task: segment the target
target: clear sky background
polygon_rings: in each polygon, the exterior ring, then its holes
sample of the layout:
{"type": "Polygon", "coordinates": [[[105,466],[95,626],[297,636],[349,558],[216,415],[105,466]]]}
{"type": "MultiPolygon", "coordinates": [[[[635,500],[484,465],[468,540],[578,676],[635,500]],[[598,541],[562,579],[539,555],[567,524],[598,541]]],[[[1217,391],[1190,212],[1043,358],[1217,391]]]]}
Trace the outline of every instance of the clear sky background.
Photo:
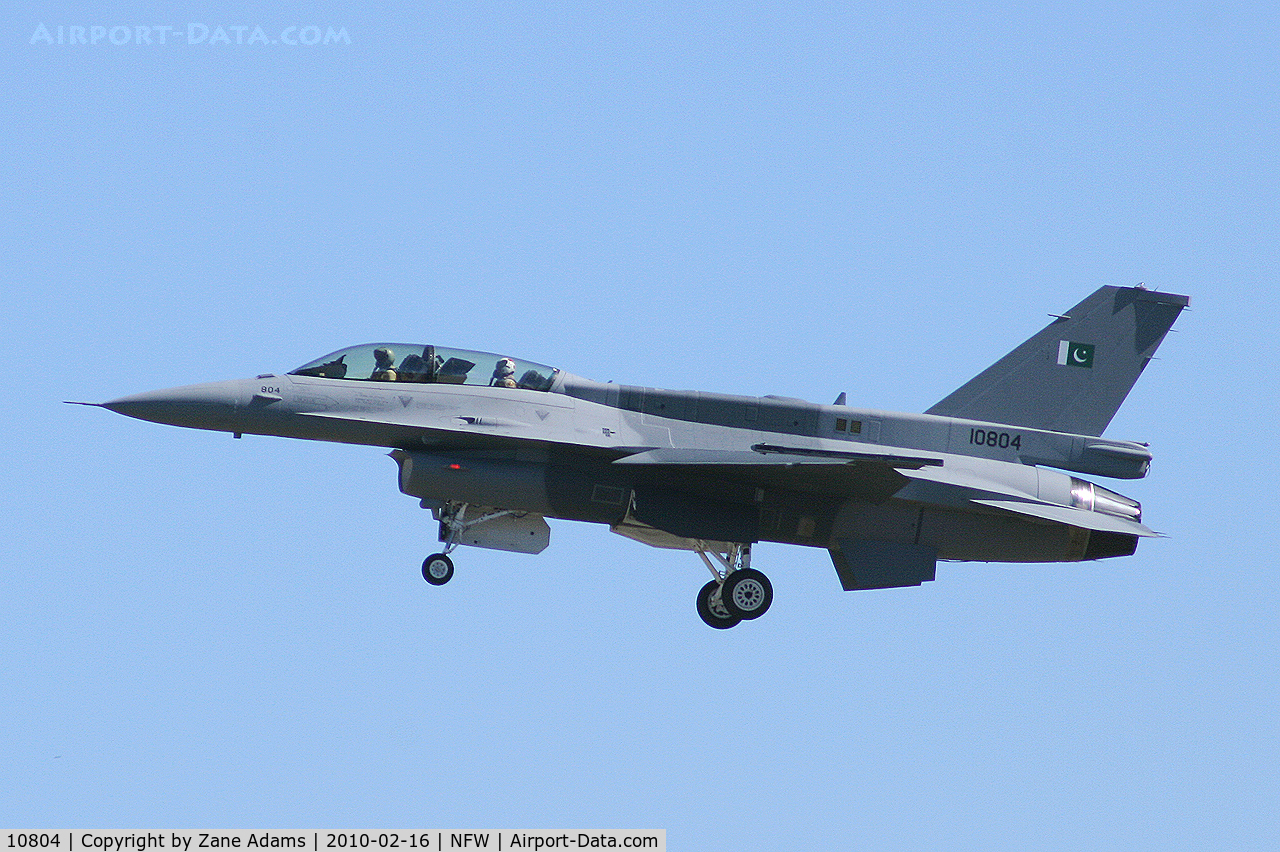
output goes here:
{"type": "Polygon", "coordinates": [[[31,4],[5,12],[0,95],[4,470],[0,506],[0,825],[58,827],[292,827],[667,828],[672,849],[1261,849],[1280,845],[1277,317],[1280,12],[1270,3],[1028,4],[460,3],[345,8],[328,4],[31,4]],[[173,429],[61,403],[288,369],[348,344],[394,339],[503,352],[601,380],[808,400],[923,411],[1103,283],[1189,293],[1193,302],[1106,434],[1151,442],[1156,461],[1146,481],[1108,484],[1143,501],[1147,522],[1171,538],[1143,542],[1134,558],[1070,565],[940,564],[937,581],[915,589],[843,593],[824,550],[760,544],[754,556],[777,590],[767,617],[722,633],[701,624],[693,603],[707,573],[693,554],[650,549],[597,527],[552,521],[552,547],[538,557],[462,548],[449,586],[427,587],[418,566],[437,546],[430,516],[396,489],[395,465],[377,449],[173,429]],[[172,27],[165,44],[32,45],[39,26],[172,27]],[[289,27],[345,28],[351,44],[212,44],[218,25],[279,39],[289,27]],[[208,26],[211,38],[189,45],[190,23],[208,26]]]}

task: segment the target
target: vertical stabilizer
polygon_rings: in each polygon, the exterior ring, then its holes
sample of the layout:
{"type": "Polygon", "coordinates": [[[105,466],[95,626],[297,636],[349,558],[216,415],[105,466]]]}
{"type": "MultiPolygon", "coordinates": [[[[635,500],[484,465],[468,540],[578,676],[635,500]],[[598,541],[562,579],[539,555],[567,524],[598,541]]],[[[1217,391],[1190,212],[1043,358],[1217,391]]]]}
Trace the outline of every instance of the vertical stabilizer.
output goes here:
{"type": "Polygon", "coordinates": [[[1183,308],[1189,304],[1189,297],[1134,288],[1104,286],[1041,331],[937,404],[926,413],[1087,435],[1101,435],[1183,308]]]}

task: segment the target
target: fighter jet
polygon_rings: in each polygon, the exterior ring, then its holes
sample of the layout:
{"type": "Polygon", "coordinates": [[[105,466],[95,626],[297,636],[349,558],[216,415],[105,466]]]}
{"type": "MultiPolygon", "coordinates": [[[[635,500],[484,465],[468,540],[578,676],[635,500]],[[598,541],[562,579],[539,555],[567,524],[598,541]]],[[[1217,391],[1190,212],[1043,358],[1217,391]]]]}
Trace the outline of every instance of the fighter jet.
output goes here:
{"type": "Polygon", "coordinates": [[[750,563],[753,543],[767,541],[826,548],[845,591],[915,586],[935,579],[937,561],[1068,562],[1132,555],[1140,538],[1158,535],[1143,523],[1140,503],[1071,473],[1123,479],[1146,476],[1152,457],[1146,444],[1100,437],[1189,298],[1145,289],[1104,286],[921,415],[848,406],[843,392],[832,406],[773,396],[759,398],[598,382],[510,356],[423,344],[373,343],[342,349],[287,372],[136,394],[96,405],[134,418],[184,427],[385,447],[398,465],[398,487],[433,513],[442,546],[421,565],[426,582],[442,586],[455,574],[451,555],[460,544],[536,555],[549,545],[548,518],[593,522],[650,546],[693,551],[712,575],[696,596],[696,610],[707,625],[721,630],[764,615],[773,600],[773,584],[750,563]]]}

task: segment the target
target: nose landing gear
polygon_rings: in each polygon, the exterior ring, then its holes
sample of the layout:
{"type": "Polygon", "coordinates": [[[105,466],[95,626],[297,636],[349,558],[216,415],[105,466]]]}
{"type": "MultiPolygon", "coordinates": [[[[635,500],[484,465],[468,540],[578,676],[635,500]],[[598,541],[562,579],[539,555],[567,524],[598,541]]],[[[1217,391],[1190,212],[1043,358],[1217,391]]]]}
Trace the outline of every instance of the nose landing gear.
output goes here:
{"type": "Polygon", "coordinates": [[[451,559],[444,553],[438,553],[430,556],[423,562],[422,573],[424,580],[433,585],[443,585],[451,579],[454,573],[454,566],[451,559]]]}
{"type": "Polygon", "coordinates": [[[448,582],[453,577],[454,567],[449,555],[461,544],[531,553],[539,552],[545,547],[549,537],[549,529],[541,516],[509,510],[472,506],[466,503],[448,502],[433,506],[433,513],[440,523],[440,541],[444,542],[443,550],[430,556],[423,562],[422,575],[428,583],[439,586],[448,582]]]}

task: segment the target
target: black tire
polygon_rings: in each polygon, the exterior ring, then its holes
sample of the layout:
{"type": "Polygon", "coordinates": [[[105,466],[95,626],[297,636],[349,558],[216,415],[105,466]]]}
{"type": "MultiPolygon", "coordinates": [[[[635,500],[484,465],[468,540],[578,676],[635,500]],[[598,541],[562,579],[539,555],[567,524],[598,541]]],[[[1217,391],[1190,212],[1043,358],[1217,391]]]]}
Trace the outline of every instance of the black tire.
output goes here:
{"type": "Polygon", "coordinates": [[[454,566],[450,558],[441,552],[430,556],[423,562],[422,571],[423,578],[430,584],[438,586],[447,583],[452,577],[454,573],[454,566]]]}
{"type": "Polygon", "coordinates": [[[730,614],[723,605],[713,605],[711,601],[712,597],[720,588],[720,583],[713,580],[702,587],[697,596],[697,611],[702,620],[709,626],[716,629],[727,629],[737,625],[742,619],[730,614]]]}
{"type": "Polygon", "coordinates": [[[732,615],[743,620],[751,620],[762,616],[770,607],[773,597],[773,590],[770,582],[764,574],[756,570],[747,568],[738,570],[729,574],[724,583],[721,593],[724,608],[732,615]]]}

